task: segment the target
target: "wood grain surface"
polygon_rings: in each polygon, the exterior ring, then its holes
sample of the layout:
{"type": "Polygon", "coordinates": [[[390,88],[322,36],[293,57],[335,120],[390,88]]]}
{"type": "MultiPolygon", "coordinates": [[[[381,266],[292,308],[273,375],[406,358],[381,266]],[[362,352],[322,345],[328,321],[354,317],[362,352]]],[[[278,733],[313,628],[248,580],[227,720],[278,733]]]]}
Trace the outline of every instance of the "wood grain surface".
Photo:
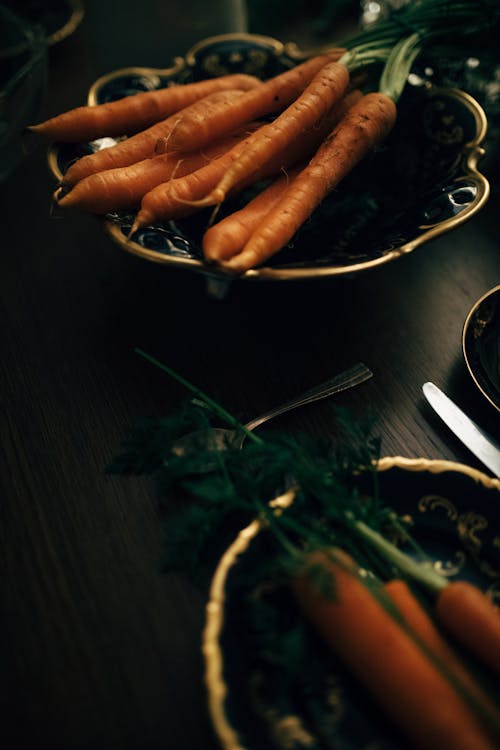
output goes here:
{"type": "MultiPolygon", "coordinates": [[[[304,283],[264,284],[235,283],[223,302],[207,297],[203,278],[155,266],[123,253],[104,235],[97,218],[76,214],[50,215],[52,183],[43,146],[38,145],[0,190],[2,213],[0,264],[1,374],[1,588],[2,739],[4,747],[119,748],[161,747],[176,750],[209,750],[215,746],[206,714],[200,641],[204,612],[204,594],[182,576],[161,572],[162,547],[169,528],[160,521],[153,487],[147,480],[112,478],[103,471],[138,417],[166,414],[186,397],[182,388],[132,352],[137,345],[171,366],[246,419],[361,360],[373,369],[375,377],[355,390],[280,419],[283,428],[335,435],[336,405],[342,404],[361,416],[372,409],[384,454],[454,459],[481,467],[431,412],[420,393],[423,381],[432,380],[461,404],[478,423],[499,436],[498,415],[474,388],[461,354],[462,325],[473,303],[500,280],[498,165],[492,158],[483,165],[493,185],[489,205],[470,222],[385,268],[349,279],[304,283]]],[[[46,115],[81,104],[91,83],[102,73],[126,65],[161,65],[195,41],[159,22],[166,3],[87,3],[87,16],[75,34],[51,52],[46,115]],[[103,30],[100,15],[107,16],[112,6],[124,17],[103,30]],[[136,22],[139,7],[143,11],[140,30],[136,22]]]]}

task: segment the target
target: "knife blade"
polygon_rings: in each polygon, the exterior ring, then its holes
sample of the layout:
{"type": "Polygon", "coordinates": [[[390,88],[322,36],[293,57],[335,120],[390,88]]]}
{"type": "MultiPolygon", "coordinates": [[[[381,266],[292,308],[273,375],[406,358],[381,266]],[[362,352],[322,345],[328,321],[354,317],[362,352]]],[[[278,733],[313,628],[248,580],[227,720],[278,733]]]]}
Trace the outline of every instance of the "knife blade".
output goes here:
{"type": "Polygon", "coordinates": [[[426,382],[422,387],[424,395],[429,403],[441,418],[454,433],[466,446],[495,476],[500,478],[500,447],[445,394],[433,382],[426,382]]]}

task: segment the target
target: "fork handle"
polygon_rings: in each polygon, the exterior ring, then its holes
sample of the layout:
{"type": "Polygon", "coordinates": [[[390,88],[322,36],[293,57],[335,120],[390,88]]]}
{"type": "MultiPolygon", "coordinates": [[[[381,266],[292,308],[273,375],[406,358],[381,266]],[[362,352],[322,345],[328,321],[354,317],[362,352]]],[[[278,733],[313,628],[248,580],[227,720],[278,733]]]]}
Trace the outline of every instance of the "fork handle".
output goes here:
{"type": "Polygon", "coordinates": [[[316,402],[335,394],[348,389],[365,381],[373,376],[372,371],[362,363],[357,364],[327,381],[284,403],[253,419],[245,425],[246,429],[251,431],[266,422],[275,417],[304,405],[316,402]]]}

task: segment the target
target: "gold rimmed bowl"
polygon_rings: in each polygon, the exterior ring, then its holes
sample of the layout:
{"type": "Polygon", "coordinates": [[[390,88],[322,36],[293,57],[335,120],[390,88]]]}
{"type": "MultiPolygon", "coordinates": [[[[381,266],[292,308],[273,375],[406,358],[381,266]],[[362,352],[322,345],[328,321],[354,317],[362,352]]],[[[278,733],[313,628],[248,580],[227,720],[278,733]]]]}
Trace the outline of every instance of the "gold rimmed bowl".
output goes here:
{"type": "MultiPolygon", "coordinates": [[[[240,532],[221,558],[212,580],[203,641],[209,708],[215,732],[224,750],[279,750],[285,748],[340,748],[354,750],[383,746],[385,750],[404,750],[407,746],[315,633],[303,620],[288,587],[275,581],[270,573],[276,548],[274,540],[264,523],[256,519],[240,532]]],[[[412,534],[439,570],[452,580],[457,577],[471,581],[489,594],[493,600],[500,601],[500,482],[470,467],[449,461],[389,457],[379,460],[378,471],[381,499],[398,513],[412,522],[412,534]]],[[[293,503],[293,492],[279,497],[274,503],[285,508],[293,503]]]]}
{"type": "MultiPolygon", "coordinates": [[[[342,184],[316,211],[287,246],[263,265],[244,274],[241,279],[279,281],[351,275],[386,264],[408,254],[431,239],[458,226],[473,216],[488,200],[490,184],[477,168],[487,124],[485,113],[475,99],[461,90],[434,86],[415,74],[410,80],[398,106],[398,123],[386,143],[362,162],[342,184]]],[[[265,79],[293,66],[310,55],[293,44],[285,44],[272,38],[246,34],[230,34],[203,40],[166,69],[134,68],[122,69],[100,78],[89,90],[88,104],[98,104],[138,92],[230,73],[245,72],[265,79]]],[[[104,218],[104,229],[122,249],[151,262],[181,268],[224,280],[228,276],[204,264],[201,249],[201,239],[211,217],[211,208],[178,222],[157,222],[128,237],[136,211],[110,212],[104,218]]],[[[69,163],[103,146],[102,140],[88,144],[54,144],[49,151],[49,164],[55,177],[60,180],[69,163]]],[[[249,194],[243,194],[228,201],[218,216],[241,207],[249,194]]]]}
{"type": "Polygon", "coordinates": [[[500,284],[491,289],[476,302],[469,313],[464,324],[462,339],[462,345],[465,361],[471,377],[482,394],[496,410],[500,412],[500,284]]]}
{"type": "Polygon", "coordinates": [[[26,23],[39,26],[44,34],[46,43],[50,47],[61,42],[74,33],[83,19],[85,12],[83,0],[3,0],[2,4],[18,14],[26,23]]]}

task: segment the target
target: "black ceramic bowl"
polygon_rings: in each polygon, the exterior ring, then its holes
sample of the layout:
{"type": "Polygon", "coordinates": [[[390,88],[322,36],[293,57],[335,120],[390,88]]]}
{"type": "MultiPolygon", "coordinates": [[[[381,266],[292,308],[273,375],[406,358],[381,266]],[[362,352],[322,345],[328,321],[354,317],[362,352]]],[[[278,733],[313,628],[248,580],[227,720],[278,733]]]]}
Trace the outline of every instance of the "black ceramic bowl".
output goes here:
{"type": "MultiPolygon", "coordinates": [[[[459,90],[435,88],[415,75],[407,86],[399,105],[398,123],[386,143],[363,161],[332,195],[322,204],[289,245],[263,265],[244,274],[244,280],[286,280],[348,275],[383,265],[411,252],[418,246],[466,221],[484,205],[490,192],[487,180],[476,168],[483,151],[480,145],[486,132],[486,116],[473,97],[459,90]]],[[[286,45],[270,38],[245,34],[233,34],[210,38],[199,43],[167,69],[131,68],[117,71],[101,78],[90,89],[88,103],[94,104],[110,101],[132,93],[229,73],[246,72],[265,79],[296,64],[308,55],[293,44],[286,45]]],[[[127,239],[135,215],[134,211],[110,213],[104,219],[105,229],[121,248],[152,262],[213,274],[203,263],[200,242],[211,213],[209,209],[176,223],[158,223],[143,229],[127,239]]],[[[49,152],[49,164],[58,181],[69,163],[101,145],[97,143],[70,145],[55,144],[49,152]]],[[[244,196],[228,202],[226,210],[237,208],[244,196]]]]}
{"type": "MultiPolygon", "coordinates": [[[[279,750],[286,747],[300,748],[356,750],[379,747],[385,750],[407,750],[407,741],[398,736],[314,631],[301,623],[302,618],[288,587],[275,583],[269,575],[269,562],[276,548],[271,535],[258,519],[240,533],[221,558],[212,581],[203,642],[210,713],[215,731],[224,750],[279,750]]],[[[500,482],[464,465],[443,461],[389,457],[379,461],[380,495],[384,503],[412,521],[412,535],[437,568],[451,579],[458,577],[472,582],[490,595],[493,600],[500,602],[500,482]]],[[[278,504],[289,505],[291,497],[284,495],[278,504]]]]}
{"type": "Polygon", "coordinates": [[[481,392],[496,409],[500,412],[500,285],[491,289],[476,302],[467,317],[464,325],[462,341],[465,360],[469,371],[475,383],[481,392]]]}

